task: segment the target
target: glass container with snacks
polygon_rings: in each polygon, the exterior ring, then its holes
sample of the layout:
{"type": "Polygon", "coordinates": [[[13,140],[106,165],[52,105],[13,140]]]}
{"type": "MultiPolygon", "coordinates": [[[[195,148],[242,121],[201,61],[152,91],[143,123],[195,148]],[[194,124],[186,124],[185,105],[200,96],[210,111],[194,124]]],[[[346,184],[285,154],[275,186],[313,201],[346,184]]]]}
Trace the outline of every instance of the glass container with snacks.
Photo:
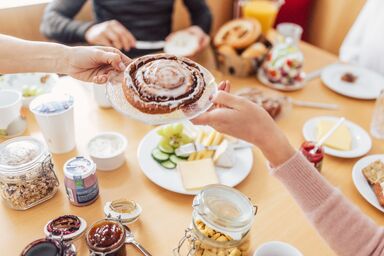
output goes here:
{"type": "Polygon", "coordinates": [[[300,152],[307,158],[309,162],[313,164],[316,169],[320,172],[321,172],[323,160],[324,158],[324,150],[322,146],[319,147],[316,152],[312,152],[312,151],[316,146],[316,142],[306,141],[301,145],[300,150],[300,152]]]}
{"type": "Polygon", "coordinates": [[[8,205],[10,207],[17,210],[25,210],[37,205],[53,197],[57,190],[59,182],[54,171],[54,166],[52,162],[52,158],[46,147],[37,139],[30,137],[19,137],[3,142],[0,146],[0,192],[2,197],[8,205]]]}
{"type": "Polygon", "coordinates": [[[90,252],[91,256],[95,255],[110,256],[125,256],[126,254],[125,242],[126,238],[126,230],[124,226],[118,220],[108,219],[102,219],[91,225],[88,229],[86,233],[86,242],[90,252]]]}
{"type": "Polygon", "coordinates": [[[65,176],[64,181],[67,194],[68,198],[73,205],[79,206],[83,206],[88,205],[92,203],[98,198],[99,192],[98,182],[96,174],[96,167],[95,163],[91,160],[80,156],[81,157],[76,157],[69,160],[64,164],[64,174],[65,176]]]}
{"type": "Polygon", "coordinates": [[[250,230],[252,226],[253,220],[257,212],[257,207],[252,204],[248,197],[237,190],[223,185],[211,185],[206,187],[194,198],[193,205],[192,222],[191,227],[186,230],[185,235],[180,242],[178,247],[174,249],[174,255],[179,256],[183,255],[192,256],[210,255],[215,256],[244,256],[249,254],[250,244],[250,230]]]}

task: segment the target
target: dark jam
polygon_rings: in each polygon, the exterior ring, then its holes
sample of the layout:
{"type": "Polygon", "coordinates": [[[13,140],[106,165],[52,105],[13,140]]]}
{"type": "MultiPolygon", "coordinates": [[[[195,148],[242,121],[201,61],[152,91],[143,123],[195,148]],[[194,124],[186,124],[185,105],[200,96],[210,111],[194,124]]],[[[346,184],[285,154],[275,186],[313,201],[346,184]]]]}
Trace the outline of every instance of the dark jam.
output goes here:
{"type": "Polygon", "coordinates": [[[62,247],[57,241],[45,239],[41,239],[34,242],[27,246],[21,254],[23,256],[43,256],[41,255],[48,256],[62,256],[63,254],[63,249],[62,247]]]}
{"type": "Polygon", "coordinates": [[[89,231],[87,235],[87,241],[89,246],[92,251],[97,252],[104,252],[108,256],[125,256],[126,252],[124,244],[124,240],[125,233],[123,229],[121,224],[111,221],[106,220],[95,224],[93,226],[89,231]]]}
{"type": "Polygon", "coordinates": [[[316,152],[312,153],[311,150],[315,148],[315,144],[314,142],[306,141],[301,145],[300,150],[304,156],[308,159],[309,163],[310,161],[318,171],[321,172],[322,164],[324,156],[324,152],[322,147],[319,147],[319,148],[316,152]]]}
{"type": "Polygon", "coordinates": [[[51,234],[56,236],[65,235],[69,235],[74,233],[80,229],[81,223],[80,219],[76,216],[72,215],[65,215],[57,218],[53,220],[48,224],[47,229],[51,234]]]}

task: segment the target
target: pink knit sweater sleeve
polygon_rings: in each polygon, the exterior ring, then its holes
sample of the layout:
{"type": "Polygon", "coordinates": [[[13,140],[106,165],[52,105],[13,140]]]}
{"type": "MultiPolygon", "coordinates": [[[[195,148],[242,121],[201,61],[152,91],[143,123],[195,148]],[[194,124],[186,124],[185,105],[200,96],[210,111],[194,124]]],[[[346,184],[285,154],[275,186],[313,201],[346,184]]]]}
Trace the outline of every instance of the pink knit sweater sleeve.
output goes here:
{"type": "Polygon", "coordinates": [[[350,202],[335,188],[326,181],[318,172],[305,158],[301,153],[296,153],[293,157],[283,164],[275,169],[271,169],[271,173],[282,182],[303,210],[311,222],[316,228],[321,235],[338,255],[352,256],[384,255],[384,229],[378,226],[355,206],[350,202]]]}

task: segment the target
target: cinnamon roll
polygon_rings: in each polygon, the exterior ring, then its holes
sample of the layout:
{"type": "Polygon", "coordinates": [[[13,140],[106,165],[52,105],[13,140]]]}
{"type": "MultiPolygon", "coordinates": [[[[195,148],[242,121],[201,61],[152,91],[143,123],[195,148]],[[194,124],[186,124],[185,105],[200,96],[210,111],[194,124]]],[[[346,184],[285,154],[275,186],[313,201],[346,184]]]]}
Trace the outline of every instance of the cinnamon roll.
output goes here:
{"type": "Polygon", "coordinates": [[[189,59],[168,54],[159,54],[155,55],[149,55],[138,58],[129,64],[124,73],[124,77],[122,85],[125,97],[130,104],[142,112],[150,114],[161,114],[170,113],[176,110],[185,108],[199,100],[205,90],[206,84],[203,70],[194,62],[189,59]]]}

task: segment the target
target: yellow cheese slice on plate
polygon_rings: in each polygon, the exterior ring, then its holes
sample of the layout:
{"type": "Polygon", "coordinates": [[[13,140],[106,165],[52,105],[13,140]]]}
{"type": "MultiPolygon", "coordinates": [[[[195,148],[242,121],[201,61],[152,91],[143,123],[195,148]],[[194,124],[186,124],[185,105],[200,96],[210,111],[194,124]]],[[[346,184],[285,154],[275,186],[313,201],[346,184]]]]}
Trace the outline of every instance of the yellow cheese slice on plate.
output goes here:
{"type": "MultiPolygon", "coordinates": [[[[325,141],[324,145],[337,150],[347,151],[352,149],[352,136],[350,131],[348,127],[344,124],[343,124],[325,141]]],[[[317,128],[317,134],[316,138],[318,142],[336,123],[336,122],[333,121],[323,120],[318,123],[317,128]]]]}
{"type": "Polygon", "coordinates": [[[200,189],[208,185],[214,184],[218,184],[219,182],[212,159],[201,159],[203,160],[189,161],[182,161],[177,164],[177,168],[181,175],[183,185],[186,190],[195,190],[200,189]]]}

